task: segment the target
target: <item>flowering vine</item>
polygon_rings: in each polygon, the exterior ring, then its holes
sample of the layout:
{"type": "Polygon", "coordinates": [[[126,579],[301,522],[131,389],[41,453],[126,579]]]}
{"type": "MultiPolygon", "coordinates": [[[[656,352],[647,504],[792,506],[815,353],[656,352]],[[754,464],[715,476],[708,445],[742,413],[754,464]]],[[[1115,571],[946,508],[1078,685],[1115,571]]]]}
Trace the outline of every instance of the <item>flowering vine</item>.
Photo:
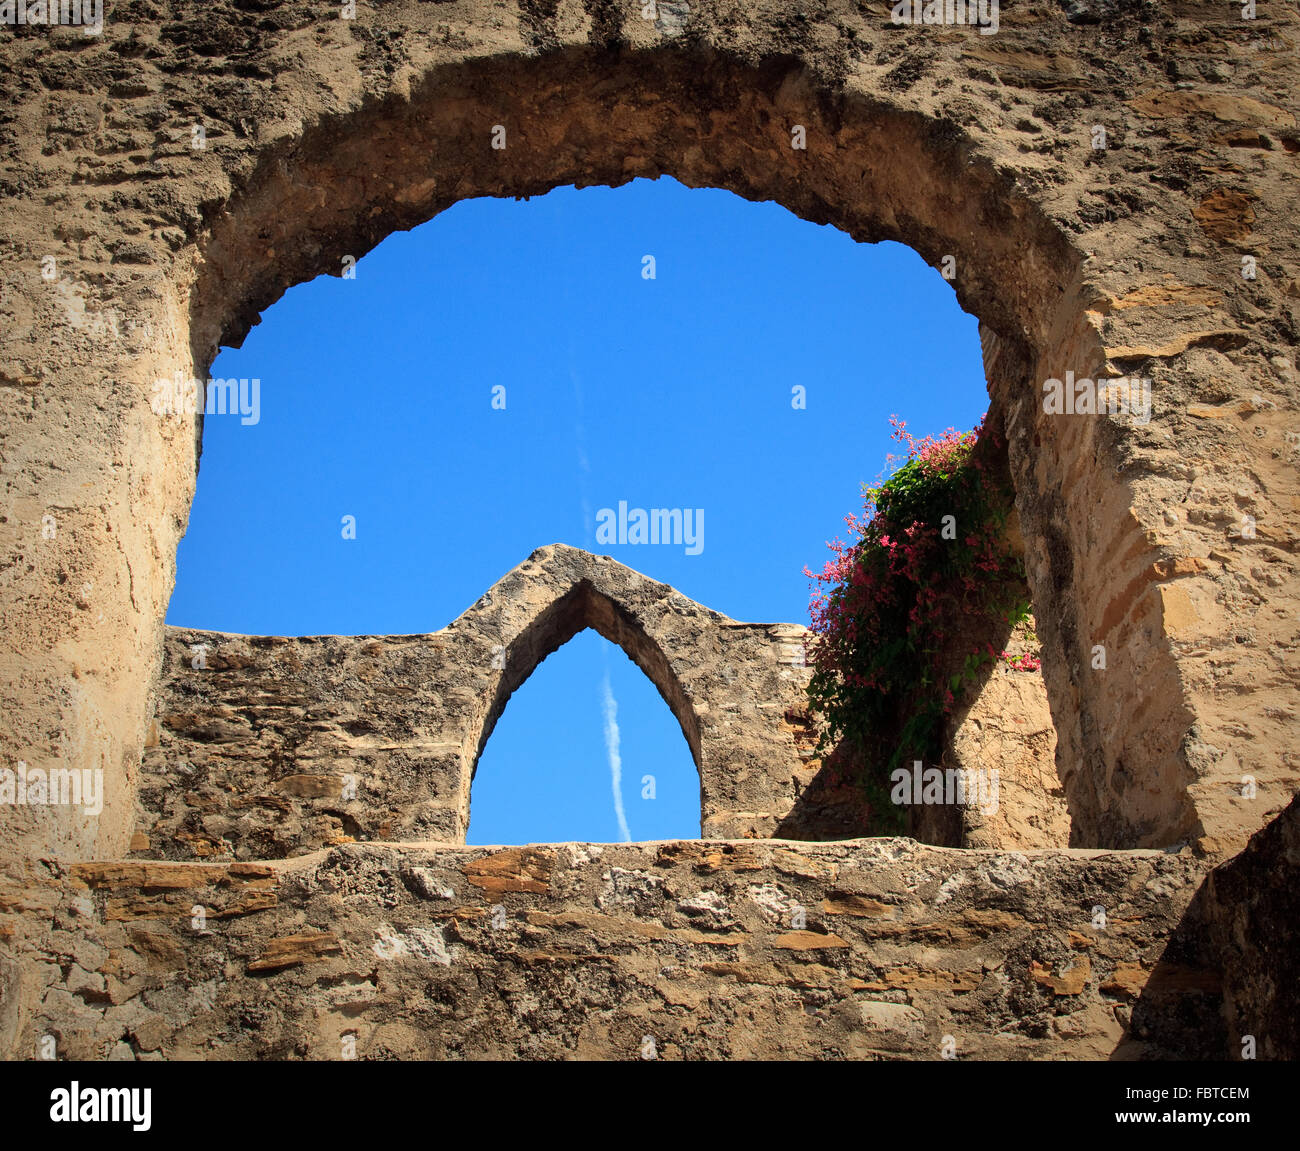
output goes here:
{"type": "Polygon", "coordinates": [[[1038,665],[1034,655],[1011,656],[987,643],[971,644],[982,620],[1016,625],[1029,617],[1023,562],[1008,541],[1006,523],[1015,494],[996,450],[1001,447],[982,419],[974,429],[960,433],[951,428],[938,437],[915,438],[898,417],[891,417],[892,437],[906,446],[907,456],[875,487],[863,485],[863,512],[845,517],[849,540],[828,543],[833,555],[819,574],[803,569],[816,585],[811,601],[811,704],[823,716],[822,751],[846,737],[861,751],[869,803],[884,823],[902,816],[883,800],[893,768],[914,759],[935,759],[941,750],[943,722],[987,663],[1000,660],[1009,668],[1030,670],[1038,665]]]}

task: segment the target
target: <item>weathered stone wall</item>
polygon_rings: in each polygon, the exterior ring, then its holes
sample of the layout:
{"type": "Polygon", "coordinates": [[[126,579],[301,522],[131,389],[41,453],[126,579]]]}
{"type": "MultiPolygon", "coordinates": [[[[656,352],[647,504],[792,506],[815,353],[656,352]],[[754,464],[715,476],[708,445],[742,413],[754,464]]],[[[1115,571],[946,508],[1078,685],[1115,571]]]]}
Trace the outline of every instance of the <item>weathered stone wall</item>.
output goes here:
{"type": "MultiPolygon", "coordinates": [[[[845,839],[878,831],[856,783],[829,790],[821,776],[836,770],[816,754],[816,722],[808,707],[807,629],[795,624],[740,624],[615,561],[564,545],[541,547],[440,633],[406,636],[255,637],[169,628],[156,718],[145,749],[133,854],[156,859],[275,859],[355,840],[428,840],[463,844],[469,823],[471,785],[479,756],[509,698],[549,653],[588,626],[618,644],[642,667],[677,717],[699,772],[703,838],[845,839]]],[[[966,803],[913,810],[908,832],[927,843],[1012,849],[1069,846],[1069,816],[1055,766],[1056,740],[1040,671],[990,674],[952,722],[942,766],[966,771],[972,780],[996,780],[996,792],[974,791],[966,803]]],[[[1024,628],[1009,644],[1013,655],[1035,648],[1024,628]]]]}
{"type": "Polygon", "coordinates": [[[660,1058],[941,1058],[945,1037],[953,1037],[957,1058],[1049,1059],[1223,1056],[1216,969],[1159,966],[1164,942],[1202,878],[1191,852],[987,852],[925,847],[904,838],[826,844],[729,841],[611,845],[557,844],[505,849],[356,844],[275,863],[87,863],[34,865],[0,891],[0,909],[25,908],[7,945],[23,958],[23,981],[4,996],[15,1054],[33,1058],[43,1035],[55,1036],[59,1058],[343,1058],[343,1036],[354,1035],[358,1058],[642,1058],[646,1035],[660,1058]],[[1138,1001],[1162,1005],[1138,1035],[1127,1028],[1138,1001]],[[25,1023],[14,1024],[15,1002],[30,1009],[25,1023]]]}
{"type": "Polygon", "coordinates": [[[1300,1058],[1300,957],[1296,947],[1296,925],[1300,920],[1300,800],[1294,800],[1283,814],[1253,837],[1245,851],[1211,873],[1198,895],[1197,915],[1188,932],[1201,954],[1221,957],[1224,1016],[1230,1056],[1242,1057],[1244,1039],[1253,1037],[1257,1058],[1292,1060],[1300,1058]]]}
{"type": "MultiPolygon", "coordinates": [[[[996,660],[971,700],[951,715],[942,763],[962,769],[976,783],[975,794],[969,797],[959,814],[959,829],[954,845],[1009,850],[1067,846],[1072,842],[1070,814],[1056,764],[1057,739],[1041,668],[1010,666],[996,660]],[[990,780],[996,780],[996,790],[987,787],[990,780]]],[[[1008,636],[1004,651],[1014,659],[1037,655],[1039,648],[1032,618],[1008,636]]]]}
{"type": "Polygon", "coordinates": [[[789,715],[806,707],[804,629],[796,624],[739,624],[612,560],[562,544],[538,549],[446,628],[426,636],[248,637],[169,628],[157,720],[145,752],[135,848],[155,858],[279,859],[348,839],[464,841],[469,819],[470,786],[479,755],[508,699],[546,656],[588,626],[620,646],[648,675],[677,717],[700,774],[702,835],[706,838],[766,837],[789,814],[807,772],[789,715]]]}

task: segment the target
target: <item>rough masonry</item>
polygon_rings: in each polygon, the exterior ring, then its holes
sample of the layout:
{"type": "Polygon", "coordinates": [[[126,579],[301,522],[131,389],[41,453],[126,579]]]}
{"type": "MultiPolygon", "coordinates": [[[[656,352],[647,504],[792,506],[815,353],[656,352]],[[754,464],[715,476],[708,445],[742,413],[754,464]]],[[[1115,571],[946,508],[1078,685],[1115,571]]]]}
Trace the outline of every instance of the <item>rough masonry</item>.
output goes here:
{"type": "MultiPolygon", "coordinates": [[[[0,28],[0,478],[0,740],[6,765],[101,771],[106,803],[94,816],[72,805],[0,805],[0,1050],[30,1055],[40,1027],[58,1025],[65,1046],[102,1055],[155,1051],[115,1009],[148,993],[131,965],[201,966],[229,1003],[287,977],[209,936],[126,937],[112,910],[139,897],[181,917],[160,895],[179,880],[204,887],[251,865],[265,885],[306,884],[274,906],[242,905],[251,932],[281,957],[330,932],[346,957],[324,979],[366,980],[364,931],[329,924],[330,885],[260,836],[271,863],[126,863],[152,783],[146,749],[173,712],[164,616],[197,473],[202,418],[157,416],[148,402],[159,379],[204,378],[219,344],[236,342],[280,294],[471,195],[516,196],[662,174],[778,203],[863,241],[900,240],[937,267],[951,257],[959,302],[980,319],[992,412],[1006,430],[1071,840],[1139,864],[1141,850],[1188,851],[1225,883],[1261,856],[1295,876],[1279,816],[1296,791],[1298,416],[1297,9],[1267,0],[1246,20],[1239,5],[1180,0],[1038,0],[1002,3],[999,29],[891,24],[887,3],[696,0],[656,6],[593,0],[358,3],[352,20],[338,6],[292,0],[201,5],[133,0],[106,4],[105,30],[0,28]],[[1133,375],[1152,381],[1151,418],[1045,411],[1042,384],[1133,375]]],[[[466,763],[511,684],[509,663],[486,697],[453,701],[454,747],[390,752],[392,796],[441,754],[412,818],[423,833],[454,834],[466,763]]],[[[708,775],[730,753],[752,771],[788,756],[748,760],[674,706],[699,762],[713,832],[765,831],[784,783],[708,775]]],[[[1279,953],[1256,940],[1221,1018],[1260,1033],[1262,1050],[1282,1055],[1279,953]]],[[[850,944],[842,972],[855,1006],[837,1019],[855,1035],[882,1001],[878,938],[836,932],[850,944]]],[[[639,638],[595,590],[566,601],[527,640],[544,645],[577,620],[639,638]]],[[[619,906],[598,907],[594,873],[535,913],[631,920],[619,906]]],[[[1156,1013],[1147,960],[1125,958],[1137,1004],[1125,1027],[1156,1013]]],[[[539,1054],[572,1049],[578,1024],[538,1021],[539,1054]]],[[[1152,949],[1191,947],[1192,925],[1152,921],[1152,949]]],[[[308,644],[295,642],[250,651],[260,675],[308,644]]],[[[316,1054],[315,1041],[274,1025],[275,1053],[316,1054]]],[[[1010,943],[994,946],[1018,988],[1033,962],[1010,943]]],[[[1274,923],[1267,887],[1233,914],[1274,923]]],[[[624,1035],[596,1031],[584,1051],[625,1052],[624,1035]]],[[[755,1015],[803,1019],[776,990],[755,1015]]],[[[764,950],[755,961],[795,987],[801,977],[764,950]]],[[[1224,916],[1223,903],[1193,896],[1187,915],[1224,916]]],[[[336,861],[399,849],[338,844],[336,861]]],[[[886,988],[929,1020],[919,989],[886,988]]],[[[644,845],[616,866],[652,874],[644,845]]],[[[835,1048],[848,1054],[880,1049],[859,1035],[835,1048]]],[[[867,860],[879,849],[861,842],[832,849],[867,860]]],[[[675,881],[684,898],[733,898],[675,881]]],[[[1203,970],[1224,966],[1211,930],[1203,970]]],[[[530,1053],[523,1040],[492,1039],[496,1050],[530,1053]]],[[[312,687],[286,667],[284,692],[312,687]]],[[[759,695],[737,704],[758,724],[759,695]]],[[[701,674],[684,656],[673,676],[701,674]]]]}
{"type": "Polygon", "coordinates": [[[611,559],[559,544],[537,550],[445,629],[426,636],[248,637],[170,628],[157,724],[145,753],[139,832],[160,859],[231,855],[244,859],[276,858],[328,844],[333,837],[464,842],[469,820],[470,786],[480,754],[510,696],[548,654],[589,626],[620,647],[647,673],[677,718],[701,777],[702,835],[707,838],[769,837],[791,809],[810,772],[791,717],[806,712],[804,629],[797,625],[738,623],[611,559]]]}

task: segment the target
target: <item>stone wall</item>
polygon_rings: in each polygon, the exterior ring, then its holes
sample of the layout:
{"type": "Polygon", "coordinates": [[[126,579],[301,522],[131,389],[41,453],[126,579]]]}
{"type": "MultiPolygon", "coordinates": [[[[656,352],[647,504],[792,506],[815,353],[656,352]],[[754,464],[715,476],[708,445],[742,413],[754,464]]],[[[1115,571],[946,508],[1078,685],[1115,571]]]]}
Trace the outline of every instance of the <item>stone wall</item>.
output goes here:
{"type": "Polygon", "coordinates": [[[619,646],[644,670],[676,715],[700,774],[702,835],[706,838],[764,837],[788,815],[803,782],[805,760],[787,716],[805,707],[804,628],[794,624],[739,624],[610,559],[560,544],[538,549],[446,628],[425,636],[249,637],[169,628],[157,719],[145,751],[135,849],[156,858],[276,859],[350,839],[465,841],[471,783],[480,753],[510,696],[548,654],[589,626],[619,646]]]}
{"type": "MultiPolygon", "coordinates": [[[[1071,837],[1071,814],[1057,768],[1057,739],[1041,668],[1008,664],[998,659],[987,671],[973,698],[950,716],[943,761],[963,770],[977,783],[977,792],[959,811],[954,844],[966,847],[1017,849],[1090,845],[1071,837]],[[980,781],[996,780],[996,790],[979,791],[980,781]]],[[[1003,650],[1014,660],[1039,653],[1034,617],[1007,636],[1003,650]]]]}
{"type": "Polygon", "coordinates": [[[1241,1057],[1246,1037],[1253,1039],[1257,1058],[1295,1060],[1300,1057],[1300,954],[1296,951],[1295,926],[1300,917],[1300,802],[1295,799],[1282,815],[1254,836],[1245,851],[1210,874],[1198,897],[1197,916],[1188,931],[1201,954],[1222,956],[1224,1023],[1231,1057],[1241,1057]]]}
{"type": "MultiPolygon", "coordinates": [[[[156,859],[275,859],[355,840],[430,840],[463,844],[469,823],[471,786],[479,756],[510,696],[549,653],[587,626],[619,645],[641,666],[675,714],[699,771],[703,838],[846,839],[879,831],[854,780],[829,787],[824,776],[838,776],[835,752],[824,761],[816,752],[817,723],[807,701],[809,632],[799,624],[740,624],[609,558],[560,544],[536,551],[442,632],[408,636],[255,637],[169,628],[155,721],[145,749],[133,854],[156,859]]],[[[929,843],[1017,849],[1070,845],[1070,817],[1055,766],[1056,740],[1041,672],[997,665],[952,718],[941,766],[997,782],[997,791],[910,812],[909,833],[929,843]]],[[[1012,654],[1035,650],[1027,626],[1006,641],[1012,654]]]]}
{"type": "Polygon", "coordinates": [[[354,844],[274,863],[125,862],[34,865],[0,890],[0,910],[25,909],[6,947],[23,958],[21,977],[0,997],[16,1055],[33,1058],[43,1036],[54,1035],[60,1059],[343,1058],[344,1036],[353,1035],[358,1058],[643,1058],[648,1035],[658,1058],[940,1058],[948,1036],[959,1059],[1222,1057],[1220,974],[1214,969],[1159,966],[1164,944],[1201,879],[1202,867],[1189,853],[1072,851],[1007,853],[926,847],[902,838],[823,844],[741,841],[537,845],[506,849],[354,844]],[[1137,1035],[1127,1031],[1138,1001],[1162,1007],[1137,1035]]]}

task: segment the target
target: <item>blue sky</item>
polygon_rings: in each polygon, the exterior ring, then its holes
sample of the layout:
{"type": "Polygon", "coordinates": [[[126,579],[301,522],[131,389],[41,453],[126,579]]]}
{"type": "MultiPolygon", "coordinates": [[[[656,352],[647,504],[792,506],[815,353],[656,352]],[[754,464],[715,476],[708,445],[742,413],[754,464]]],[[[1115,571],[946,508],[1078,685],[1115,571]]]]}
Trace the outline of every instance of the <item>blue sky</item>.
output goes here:
{"type": "MultiPolygon", "coordinates": [[[[667,178],[611,188],[561,188],[532,200],[481,199],[462,202],[411,232],[393,235],[356,263],[355,279],[322,276],[287,292],[237,350],[223,349],[210,375],[260,379],[258,423],[215,414],[206,420],[199,483],[167,619],[170,624],[253,634],[408,634],[443,628],[537,546],[562,541],[613,557],[738,620],[807,622],[807,566],[820,569],[847,513],[860,509],[860,487],[884,469],[892,413],[918,434],[972,426],[988,406],[974,317],[961,312],[950,284],[900,244],[858,245],[843,233],[716,189],[691,190],[667,178]],[[703,509],[703,547],[596,543],[597,514],[623,500],[631,507],[703,509]],[[343,516],[355,516],[355,539],[343,539],[343,516]],[[795,385],[806,388],[806,408],[791,404],[795,385]]],[[[623,839],[614,800],[604,699],[606,676],[615,707],[627,831],[634,840],[699,836],[698,777],[677,723],[650,683],[618,648],[587,631],[546,660],[511,700],[483,754],[473,788],[470,843],[623,839]],[[643,798],[644,776],[654,776],[654,799],[643,798]]]]}

